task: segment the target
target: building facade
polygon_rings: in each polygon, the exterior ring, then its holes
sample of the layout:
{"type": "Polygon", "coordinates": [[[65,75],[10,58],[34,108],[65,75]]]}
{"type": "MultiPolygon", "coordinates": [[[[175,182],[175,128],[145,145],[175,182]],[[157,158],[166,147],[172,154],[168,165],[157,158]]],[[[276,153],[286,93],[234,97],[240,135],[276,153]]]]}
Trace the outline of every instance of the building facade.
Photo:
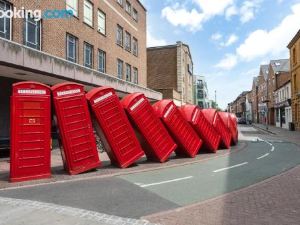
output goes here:
{"type": "Polygon", "coordinates": [[[210,108],[210,102],[208,96],[209,96],[208,93],[207,83],[204,76],[200,76],[196,75],[194,77],[194,103],[195,105],[199,105],[202,108],[210,108]]]}
{"type": "Polygon", "coordinates": [[[177,45],[172,45],[156,47],[152,47],[147,49],[147,79],[148,87],[162,93],[164,98],[173,99],[176,105],[192,104],[194,103],[193,82],[193,63],[192,56],[190,51],[189,46],[181,42],[177,42],[177,45]]]}
{"type": "Polygon", "coordinates": [[[290,62],[291,74],[292,104],[292,108],[293,122],[297,130],[300,130],[300,29],[295,36],[293,38],[289,44],[288,47],[290,51],[290,62]]]}
{"type": "Polygon", "coordinates": [[[19,18],[4,17],[0,19],[0,87],[2,100],[0,104],[1,110],[0,115],[2,119],[0,123],[1,134],[0,141],[9,137],[9,97],[11,93],[11,85],[16,82],[30,80],[52,85],[66,81],[76,82],[84,85],[87,91],[98,86],[112,86],[120,97],[133,92],[142,92],[152,101],[161,100],[162,94],[147,88],[146,37],[146,10],[139,0],[105,0],[101,1],[75,0],[34,1],[16,0],[0,0],[0,9],[8,15],[9,11],[20,11],[19,18]]]}
{"type": "Polygon", "coordinates": [[[252,115],[252,122],[257,123],[258,123],[259,118],[258,105],[258,77],[254,77],[253,79],[252,86],[251,96],[252,100],[251,98],[252,115]]]}
{"type": "Polygon", "coordinates": [[[244,118],[247,123],[252,122],[252,106],[251,101],[252,94],[251,96],[251,91],[244,91],[231,103],[228,106],[228,112],[233,113],[239,118],[244,118]]]}
{"type": "Polygon", "coordinates": [[[272,114],[269,114],[269,123],[274,126],[277,122],[278,118],[278,113],[275,106],[275,97],[276,99],[275,90],[276,90],[281,87],[290,80],[290,64],[289,59],[281,59],[277,60],[271,60],[269,65],[269,69],[268,92],[269,96],[268,97],[269,103],[268,101],[269,108],[269,112],[272,114]]]}
{"type": "Polygon", "coordinates": [[[292,123],[292,117],[291,96],[291,83],[289,79],[287,82],[281,85],[279,85],[279,87],[275,92],[275,105],[276,111],[275,109],[276,117],[276,126],[282,128],[289,129],[289,124],[292,123]]]}
{"type": "Polygon", "coordinates": [[[269,98],[269,94],[270,90],[268,89],[269,87],[268,81],[269,79],[269,65],[267,64],[265,65],[261,65],[260,68],[258,79],[258,109],[259,123],[265,124],[270,123],[270,117],[269,119],[271,113],[269,109],[271,107],[269,103],[270,102],[269,98]]]}
{"type": "Polygon", "coordinates": [[[57,19],[43,19],[36,21],[35,18],[4,20],[5,26],[10,29],[5,29],[1,36],[10,40],[29,47],[49,54],[100,72],[114,76],[127,81],[139,84],[145,87],[147,86],[146,70],[146,10],[142,4],[137,0],[115,0],[111,1],[105,0],[101,1],[79,0],[28,1],[13,0],[9,1],[0,0],[1,8],[10,9],[23,9],[28,10],[28,16],[31,15],[29,10],[33,10],[37,9],[54,17],[56,12],[61,13],[66,12],[63,10],[72,10],[73,16],[57,19]]]}
{"type": "Polygon", "coordinates": [[[248,91],[250,92],[246,93],[245,98],[246,96],[245,103],[245,118],[247,123],[252,123],[253,119],[251,118],[253,118],[252,111],[252,91],[248,91]]]}

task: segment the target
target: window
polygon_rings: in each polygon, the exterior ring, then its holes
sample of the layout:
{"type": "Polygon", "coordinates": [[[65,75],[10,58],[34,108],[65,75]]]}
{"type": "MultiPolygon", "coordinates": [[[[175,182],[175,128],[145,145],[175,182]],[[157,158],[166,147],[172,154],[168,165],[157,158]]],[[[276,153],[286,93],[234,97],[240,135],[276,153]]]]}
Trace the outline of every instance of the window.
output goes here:
{"type": "Polygon", "coordinates": [[[133,37],[133,55],[138,56],[138,40],[137,39],[133,37]]]}
{"type": "Polygon", "coordinates": [[[131,81],[131,65],[127,64],[126,65],[126,81],[132,82],[131,81]]]}
{"type": "Polygon", "coordinates": [[[123,7],[123,3],[124,5],[123,1],[124,0],[117,0],[118,4],[123,7]]]}
{"type": "Polygon", "coordinates": [[[296,50],[295,46],[292,51],[293,53],[293,64],[296,64],[297,62],[296,50]]]}
{"type": "Polygon", "coordinates": [[[89,25],[92,26],[93,26],[93,7],[92,3],[87,0],[84,0],[84,22],[89,25]]]}
{"type": "Polygon", "coordinates": [[[123,64],[124,64],[122,60],[118,59],[117,60],[117,72],[118,78],[123,79],[123,64]]]}
{"type": "Polygon", "coordinates": [[[131,50],[131,37],[130,33],[126,32],[125,35],[125,49],[130,52],[131,50]]]}
{"type": "MultiPolygon", "coordinates": [[[[10,40],[11,38],[11,19],[6,17],[1,17],[0,20],[0,37],[10,40]]],[[[11,9],[11,5],[8,3],[4,1],[0,1],[0,10],[4,12],[5,12],[11,9]]]]}
{"type": "Polygon", "coordinates": [[[106,35],[106,14],[103,12],[99,10],[98,11],[98,31],[103,34],[106,35]]]}
{"type": "Polygon", "coordinates": [[[27,16],[29,17],[25,18],[25,28],[24,43],[26,46],[39,50],[41,49],[41,21],[36,21],[35,18],[29,15],[27,16]]]}
{"type": "Polygon", "coordinates": [[[135,67],[133,67],[133,82],[136,84],[138,84],[138,69],[135,67]]]}
{"type": "Polygon", "coordinates": [[[192,65],[188,64],[187,65],[188,72],[190,73],[191,76],[193,74],[193,70],[192,65]]]}
{"type": "Polygon", "coordinates": [[[133,9],[133,15],[132,15],[134,20],[137,21],[138,21],[138,12],[134,7],[133,9]]]}
{"type": "Polygon", "coordinates": [[[129,14],[131,14],[131,3],[128,1],[126,1],[125,7],[125,11],[129,14]]]}
{"type": "Polygon", "coordinates": [[[67,33],[66,42],[67,42],[66,45],[66,59],[69,61],[76,63],[77,61],[77,51],[78,47],[77,46],[78,40],[75,36],[68,34],[67,33]]]}
{"type": "Polygon", "coordinates": [[[198,90],[197,97],[197,98],[202,99],[204,98],[204,95],[203,90],[198,90]]]}
{"type": "Polygon", "coordinates": [[[294,112],[295,116],[295,121],[298,122],[299,115],[297,114],[299,113],[298,110],[298,105],[296,102],[295,107],[295,114],[294,112]]]}
{"type": "MultiPolygon", "coordinates": [[[[296,74],[294,74],[293,77],[293,87],[294,85],[293,89],[294,87],[294,92],[298,91],[297,90],[297,82],[296,77],[297,79],[296,74]]],[[[296,92],[295,94],[297,94],[296,92]]]]}
{"type": "Polygon", "coordinates": [[[199,89],[203,89],[204,88],[203,81],[204,80],[197,80],[197,88],[199,89]]]}
{"type": "Polygon", "coordinates": [[[204,106],[203,101],[198,101],[198,105],[200,108],[204,108],[204,106]]]}
{"type": "Polygon", "coordinates": [[[98,50],[98,68],[99,72],[105,73],[106,71],[106,52],[105,52],[102,50],[98,50]]]}
{"type": "Polygon", "coordinates": [[[117,25],[117,35],[116,39],[118,39],[116,41],[118,45],[123,46],[123,28],[121,26],[117,25]]]}
{"type": "Polygon", "coordinates": [[[66,0],[66,8],[67,10],[71,10],[73,11],[73,15],[77,17],[78,17],[78,0],[66,0]]]}
{"type": "Polygon", "coordinates": [[[93,46],[85,42],[84,45],[84,66],[91,68],[92,68],[93,64],[93,46]]]}

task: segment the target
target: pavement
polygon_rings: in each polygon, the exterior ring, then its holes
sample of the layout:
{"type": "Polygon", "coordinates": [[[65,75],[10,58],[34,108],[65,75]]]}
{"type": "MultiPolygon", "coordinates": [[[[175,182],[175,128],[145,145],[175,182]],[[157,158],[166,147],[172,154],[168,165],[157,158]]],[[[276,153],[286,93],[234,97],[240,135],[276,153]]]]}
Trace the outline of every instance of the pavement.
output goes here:
{"type": "Polygon", "coordinates": [[[260,130],[265,134],[262,135],[272,140],[273,139],[279,139],[284,140],[289,142],[294,143],[300,146],[300,131],[290,131],[286,129],[279,128],[271,125],[268,126],[268,129],[265,128],[267,127],[263,124],[252,124],[253,127],[260,130]]]}
{"type": "MultiPolygon", "coordinates": [[[[0,224],[107,224],[204,224],[256,224],[300,225],[300,150],[295,136],[290,136],[288,131],[282,131],[272,134],[256,127],[246,126],[240,126],[240,143],[230,150],[222,150],[215,154],[200,154],[194,159],[178,158],[174,156],[166,164],[150,163],[143,159],[136,165],[126,170],[122,170],[111,167],[106,160],[104,168],[77,176],[69,176],[63,172],[62,166],[57,151],[53,178],[41,181],[26,182],[21,184],[11,184],[7,182],[7,172],[0,172],[0,224]]],[[[6,169],[5,159],[2,163],[2,168],[6,169]]]]}

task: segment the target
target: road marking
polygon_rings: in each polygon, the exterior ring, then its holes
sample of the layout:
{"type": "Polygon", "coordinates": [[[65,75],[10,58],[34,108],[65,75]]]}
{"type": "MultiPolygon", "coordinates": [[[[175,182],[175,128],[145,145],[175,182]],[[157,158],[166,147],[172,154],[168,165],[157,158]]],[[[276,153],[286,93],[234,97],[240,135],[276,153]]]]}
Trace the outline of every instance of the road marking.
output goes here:
{"type": "Polygon", "coordinates": [[[213,171],[215,173],[220,172],[234,168],[242,166],[248,164],[248,162],[246,162],[232,166],[220,169],[213,171]]]}
{"type": "Polygon", "coordinates": [[[191,179],[194,177],[192,176],[188,176],[186,177],[178,178],[176,179],[168,180],[160,182],[152,183],[148,184],[144,184],[136,183],[135,184],[141,187],[147,187],[154,186],[158,185],[163,184],[174,182],[182,181],[183,180],[191,179]]]}
{"type": "Polygon", "coordinates": [[[275,150],[275,146],[271,143],[267,141],[260,138],[259,139],[259,140],[266,143],[271,146],[271,150],[269,151],[273,152],[275,150]]]}
{"type": "Polygon", "coordinates": [[[266,157],[270,155],[270,153],[267,153],[263,155],[257,158],[257,159],[261,159],[266,157]]]}

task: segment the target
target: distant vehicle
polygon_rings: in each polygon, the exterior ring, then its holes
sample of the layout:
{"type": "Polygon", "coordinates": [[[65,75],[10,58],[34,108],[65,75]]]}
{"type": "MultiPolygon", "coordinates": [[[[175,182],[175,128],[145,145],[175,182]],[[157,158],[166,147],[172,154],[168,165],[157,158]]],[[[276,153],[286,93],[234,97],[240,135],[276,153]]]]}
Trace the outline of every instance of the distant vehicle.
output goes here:
{"type": "Polygon", "coordinates": [[[239,117],[237,118],[238,122],[237,120],[238,124],[247,124],[246,119],[242,117],[239,117]]]}

